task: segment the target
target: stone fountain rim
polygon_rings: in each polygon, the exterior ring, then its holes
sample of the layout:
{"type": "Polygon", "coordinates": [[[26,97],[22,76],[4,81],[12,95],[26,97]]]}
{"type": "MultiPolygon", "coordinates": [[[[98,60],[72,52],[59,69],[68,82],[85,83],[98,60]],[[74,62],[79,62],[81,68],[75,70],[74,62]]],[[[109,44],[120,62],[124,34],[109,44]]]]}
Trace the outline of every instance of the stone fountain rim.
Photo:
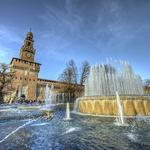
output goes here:
{"type": "MultiPolygon", "coordinates": [[[[100,115],[96,114],[84,113],[72,111],[71,113],[78,115],[87,116],[99,117],[104,118],[115,118],[119,116],[117,115],[100,115]]],[[[133,116],[125,116],[125,115],[122,117],[127,118],[134,118],[139,115],[133,116]]],[[[149,116],[146,116],[140,115],[145,118],[150,118],[150,114],[149,116]]]]}
{"type": "MultiPolygon", "coordinates": [[[[104,96],[100,96],[96,95],[98,96],[86,96],[80,97],[77,99],[82,100],[84,99],[89,100],[94,100],[92,99],[96,100],[103,99],[108,100],[112,100],[110,99],[115,98],[116,100],[116,96],[114,95],[104,96]]],[[[134,98],[132,100],[138,100],[137,98],[143,98],[141,99],[146,98],[148,98],[143,100],[150,100],[150,95],[120,95],[118,96],[128,98],[126,99],[122,99],[125,100],[131,100],[131,99],[127,99],[129,98],[134,98]]]]}

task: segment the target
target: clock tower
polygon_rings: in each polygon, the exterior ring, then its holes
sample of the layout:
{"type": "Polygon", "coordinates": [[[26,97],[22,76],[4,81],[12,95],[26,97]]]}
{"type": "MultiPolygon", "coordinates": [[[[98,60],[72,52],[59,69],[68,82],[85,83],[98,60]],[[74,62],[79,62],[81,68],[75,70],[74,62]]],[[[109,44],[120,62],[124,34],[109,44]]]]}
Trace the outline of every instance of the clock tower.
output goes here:
{"type": "Polygon", "coordinates": [[[20,59],[32,62],[34,62],[35,50],[33,46],[34,41],[33,40],[33,36],[32,32],[28,32],[24,41],[24,43],[20,50],[20,59]]]}
{"type": "Polygon", "coordinates": [[[40,70],[40,65],[42,65],[34,61],[35,54],[35,50],[33,46],[34,41],[32,32],[28,32],[24,41],[23,45],[20,50],[20,57],[18,58],[12,58],[11,62],[10,63],[10,67],[11,71],[15,72],[15,77],[13,81],[12,82],[13,88],[14,86],[16,96],[18,97],[23,96],[28,100],[35,100],[37,97],[36,93],[37,89],[38,74],[40,70]]]}

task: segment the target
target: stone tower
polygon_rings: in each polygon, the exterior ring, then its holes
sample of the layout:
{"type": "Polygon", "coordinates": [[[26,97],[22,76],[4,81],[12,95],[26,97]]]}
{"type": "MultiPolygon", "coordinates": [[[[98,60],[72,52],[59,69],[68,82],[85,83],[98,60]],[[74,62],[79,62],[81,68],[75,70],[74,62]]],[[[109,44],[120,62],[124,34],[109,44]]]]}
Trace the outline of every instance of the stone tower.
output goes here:
{"type": "Polygon", "coordinates": [[[32,32],[28,32],[24,41],[24,43],[20,51],[20,59],[32,62],[34,62],[35,50],[33,46],[33,41],[34,43],[33,39],[33,35],[32,32]]]}
{"type": "Polygon", "coordinates": [[[20,50],[20,58],[12,58],[10,65],[11,71],[14,71],[15,73],[15,77],[13,81],[13,86],[15,89],[14,95],[15,95],[19,98],[20,96],[24,96],[26,100],[27,99],[30,100],[34,100],[37,98],[36,95],[36,91],[38,78],[38,74],[40,70],[40,66],[41,64],[35,62],[34,60],[35,54],[35,50],[33,46],[34,40],[33,41],[33,36],[32,32],[28,32],[24,41],[23,45],[20,50]]]}

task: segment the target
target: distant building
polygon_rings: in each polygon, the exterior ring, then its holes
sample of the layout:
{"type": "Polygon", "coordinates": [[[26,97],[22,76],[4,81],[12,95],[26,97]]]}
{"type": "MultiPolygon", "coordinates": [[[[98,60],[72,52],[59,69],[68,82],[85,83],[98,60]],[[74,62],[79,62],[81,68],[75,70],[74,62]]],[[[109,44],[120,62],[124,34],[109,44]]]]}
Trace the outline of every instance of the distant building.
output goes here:
{"type": "Polygon", "coordinates": [[[145,94],[149,94],[150,96],[150,86],[145,86],[144,88],[145,94]]]}
{"type": "MultiPolygon", "coordinates": [[[[47,84],[54,87],[54,92],[56,97],[57,96],[58,97],[60,93],[61,93],[63,88],[67,83],[63,82],[39,78],[38,75],[40,71],[41,64],[36,62],[35,61],[35,54],[36,52],[33,46],[34,41],[32,32],[28,32],[24,41],[24,43],[20,50],[20,57],[18,58],[12,58],[10,65],[11,71],[14,71],[15,73],[15,77],[12,83],[13,86],[15,90],[13,94],[11,95],[19,96],[23,96],[26,98],[25,99],[34,101],[35,100],[43,101],[44,99],[44,95],[46,84],[47,84]]],[[[83,86],[79,85],[76,84],[77,89],[78,89],[75,94],[76,96],[77,97],[82,95],[83,91],[83,86]]]]}

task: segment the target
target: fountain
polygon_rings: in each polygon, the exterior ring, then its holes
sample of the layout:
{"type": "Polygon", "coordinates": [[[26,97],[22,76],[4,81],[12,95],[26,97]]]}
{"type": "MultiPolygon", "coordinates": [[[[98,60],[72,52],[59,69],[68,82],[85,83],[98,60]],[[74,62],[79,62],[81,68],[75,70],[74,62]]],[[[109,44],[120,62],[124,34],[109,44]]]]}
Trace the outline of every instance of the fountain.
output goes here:
{"type": "Polygon", "coordinates": [[[89,77],[86,82],[85,87],[85,96],[108,96],[115,95],[115,91],[119,91],[117,92],[121,95],[143,95],[144,93],[143,84],[141,79],[139,75],[133,73],[132,69],[129,63],[125,61],[126,62],[121,61],[117,62],[108,62],[108,64],[102,64],[90,67],[90,73],[89,77]]]}
{"type": "Polygon", "coordinates": [[[120,122],[123,123],[123,116],[132,116],[141,115],[145,116],[150,114],[150,101],[145,97],[144,92],[143,84],[140,75],[134,73],[131,66],[128,62],[124,61],[110,60],[105,63],[100,64],[93,66],[90,67],[90,71],[89,76],[86,81],[85,84],[85,95],[77,100],[75,106],[76,104],[76,111],[78,111],[82,113],[99,115],[116,116],[120,115],[120,122]],[[122,104],[121,106],[120,99],[122,100],[122,104]],[[116,100],[117,97],[117,102],[116,100]]]}
{"type": "Polygon", "coordinates": [[[118,112],[119,116],[117,118],[117,123],[120,125],[124,125],[125,123],[123,115],[123,110],[121,102],[120,97],[117,91],[116,92],[116,97],[118,109],[118,112]]]}
{"type": "Polygon", "coordinates": [[[41,111],[42,109],[46,114],[48,118],[52,117],[53,114],[52,113],[54,110],[55,105],[53,103],[52,105],[53,92],[53,88],[54,88],[52,85],[50,89],[48,85],[49,84],[46,84],[45,91],[45,105],[41,107],[41,111]]]}
{"type": "Polygon", "coordinates": [[[60,97],[61,103],[64,103],[65,102],[65,98],[64,93],[61,93],[61,99],[60,97]]]}
{"type": "Polygon", "coordinates": [[[74,112],[76,113],[78,110],[78,106],[80,99],[81,98],[77,98],[74,104],[73,111],[74,112]]]}
{"type": "Polygon", "coordinates": [[[51,103],[50,90],[48,84],[46,84],[45,93],[45,105],[47,106],[51,105],[51,103]]]}
{"type": "Polygon", "coordinates": [[[66,107],[66,112],[64,120],[71,120],[70,113],[70,107],[69,102],[67,102],[66,107]]]}
{"type": "Polygon", "coordinates": [[[48,109],[49,109],[53,107],[54,105],[52,101],[53,101],[53,87],[52,85],[50,89],[47,83],[46,85],[45,90],[45,101],[44,99],[45,103],[45,105],[41,108],[48,109]]]}

